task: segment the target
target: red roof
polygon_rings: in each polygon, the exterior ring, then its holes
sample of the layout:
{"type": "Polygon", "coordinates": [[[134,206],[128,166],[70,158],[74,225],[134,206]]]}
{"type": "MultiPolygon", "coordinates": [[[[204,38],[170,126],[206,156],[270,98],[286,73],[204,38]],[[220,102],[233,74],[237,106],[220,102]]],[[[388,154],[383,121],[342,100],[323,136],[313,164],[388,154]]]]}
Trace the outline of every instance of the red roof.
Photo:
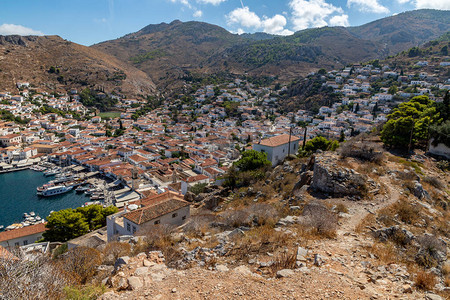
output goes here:
{"type": "Polygon", "coordinates": [[[282,134],[284,135],[280,135],[269,138],[263,140],[258,144],[271,147],[275,147],[283,145],[289,143],[289,139],[290,137],[290,142],[295,142],[301,140],[298,137],[287,134],[282,134]]]}
{"type": "Polygon", "coordinates": [[[46,223],[41,223],[39,224],[33,225],[3,232],[0,233],[0,242],[6,241],[31,235],[44,232],[48,229],[45,228],[46,223]]]}

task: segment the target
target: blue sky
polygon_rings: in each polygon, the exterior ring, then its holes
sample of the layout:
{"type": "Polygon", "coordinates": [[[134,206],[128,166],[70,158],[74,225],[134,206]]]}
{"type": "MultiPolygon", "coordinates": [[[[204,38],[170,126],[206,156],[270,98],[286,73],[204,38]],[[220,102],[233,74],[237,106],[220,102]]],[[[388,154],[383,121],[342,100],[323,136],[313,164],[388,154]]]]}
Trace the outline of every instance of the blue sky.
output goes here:
{"type": "Polygon", "coordinates": [[[172,21],[176,19],[183,21],[195,20],[219,25],[234,33],[253,32],[265,32],[274,34],[287,35],[305,28],[328,26],[357,26],[384,17],[405,11],[422,8],[450,9],[450,0],[241,0],[75,0],[71,1],[61,0],[0,0],[0,34],[18,34],[57,35],[80,44],[89,45],[102,41],[117,38],[129,33],[137,31],[146,25],[172,21]]]}

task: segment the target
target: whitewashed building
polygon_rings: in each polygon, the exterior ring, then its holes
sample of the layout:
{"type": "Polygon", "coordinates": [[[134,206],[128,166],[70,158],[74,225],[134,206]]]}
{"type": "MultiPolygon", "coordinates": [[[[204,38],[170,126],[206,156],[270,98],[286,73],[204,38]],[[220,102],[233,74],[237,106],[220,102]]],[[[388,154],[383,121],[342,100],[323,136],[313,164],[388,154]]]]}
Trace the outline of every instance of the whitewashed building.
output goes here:
{"type": "Polygon", "coordinates": [[[0,245],[6,248],[11,247],[16,247],[23,246],[34,243],[42,238],[42,234],[46,231],[45,224],[47,223],[41,223],[39,224],[33,225],[12,230],[0,232],[0,245]]]}
{"type": "Polygon", "coordinates": [[[158,195],[154,195],[144,199],[134,202],[134,208],[133,204],[125,207],[124,211],[111,215],[107,217],[107,233],[108,241],[114,240],[115,237],[126,235],[133,235],[145,226],[168,225],[182,225],[190,216],[190,203],[185,201],[183,196],[175,192],[169,191],[158,195]]]}
{"type": "Polygon", "coordinates": [[[267,159],[272,162],[272,166],[276,165],[283,161],[285,157],[289,154],[296,154],[299,148],[299,144],[300,138],[288,134],[284,134],[265,139],[256,144],[253,144],[253,150],[259,151],[267,154],[267,159]]]}

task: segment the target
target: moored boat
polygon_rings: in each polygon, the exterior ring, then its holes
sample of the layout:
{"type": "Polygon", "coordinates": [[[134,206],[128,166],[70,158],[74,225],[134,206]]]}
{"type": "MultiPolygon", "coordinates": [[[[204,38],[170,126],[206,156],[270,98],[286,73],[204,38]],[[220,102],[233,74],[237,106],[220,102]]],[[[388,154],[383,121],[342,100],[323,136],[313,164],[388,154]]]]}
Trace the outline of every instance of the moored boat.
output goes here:
{"type": "Polygon", "coordinates": [[[59,185],[56,185],[52,186],[43,188],[41,191],[38,191],[38,195],[47,197],[62,194],[70,191],[71,189],[72,191],[72,186],[59,185]]]}

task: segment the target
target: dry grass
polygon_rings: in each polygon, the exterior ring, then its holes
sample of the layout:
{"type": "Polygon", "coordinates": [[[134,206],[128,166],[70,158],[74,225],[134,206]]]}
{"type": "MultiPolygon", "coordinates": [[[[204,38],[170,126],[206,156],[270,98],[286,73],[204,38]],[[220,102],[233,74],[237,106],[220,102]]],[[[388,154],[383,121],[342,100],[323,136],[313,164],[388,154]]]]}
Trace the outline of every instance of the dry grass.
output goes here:
{"type": "Polygon", "coordinates": [[[445,184],[438,178],[434,176],[426,176],[421,180],[426,183],[427,183],[432,186],[440,190],[442,190],[445,188],[445,184]]]}
{"type": "Polygon", "coordinates": [[[95,274],[98,266],[102,263],[102,257],[101,252],[97,250],[92,248],[84,247],[77,247],[60,256],[59,261],[60,264],[63,269],[74,277],[77,282],[81,284],[85,284],[91,280],[95,274]]]}
{"type": "Polygon", "coordinates": [[[232,240],[235,244],[234,248],[229,251],[228,256],[232,257],[237,261],[245,261],[252,255],[265,254],[268,252],[274,252],[289,246],[293,243],[292,236],[281,232],[276,231],[270,226],[265,226],[255,227],[242,236],[237,236],[232,240]]]}
{"type": "Polygon", "coordinates": [[[446,287],[450,287],[450,276],[446,276],[444,279],[444,284],[446,287]]]}
{"type": "Polygon", "coordinates": [[[283,269],[294,269],[296,266],[296,253],[294,252],[288,253],[290,252],[285,252],[280,254],[274,259],[274,263],[269,267],[270,271],[270,274],[275,275],[279,271],[283,269]]]}
{"type": "Polygon", "coordinates": [[[122,256],[126,256],[130,254],[131,252],[131,246],[129,243],[125,243],[117,242],[113,241],[115,242],[111,242],[106,245],[103,251],[103,264],[110,265],[114,264],[117,259],[122,256]]]}
{"type": "Polygon", "coordinates": [[[437,281],[436,282],[436,277],[433,273],[423,271],[419,271],[416,275],[415,280],[415,286],[419,289],[427,291],[433,290],[434,287],[437,281]]]}
{"type": "Polygon", "coordinates": [[[355,158],[359,160],[370,162],[377,164],[381,164],[384,158],[382,146],[379,144],[356,139],[352,139],[342,144],[342,145],[339,149],[340,154],[342,158],[350,157],[355,158]]]}
{"type": "Polygon", "coordinates": [[[336,205],[335,211],[338,213],[348,213],[348,208],[344,205],[346,204],[340,203],[336,205]]]}
{"type": "Polygon", "coordinates": [[[365,249],[370,253],[371,253],[376,256],[380,265],[386,265],[394,263],[398,263],[400,260],[400,258],[398,254],[398,251],[395,246],[391,243],[375,243],[375,244],[365,249]]]}
{"type": "Polygon", "coordinates": [[[365,216],[355,228],[355,232],[358,233],[366,232],[367,231],[367,227],[370,227],[376,224],[376,219],[375,215],[371,214],[369,214],[365,216]]]}
{"type": "Polygon", "coordinates": [[[445,276],[450,275],[450,264],[446,264],[442,267],[442,271],[441,269],[443,275],[445,276]]]}
{"type": "Polygon", "coordinates": [[[321,204],[317,202],[312,202],[305,205],[302,212],[302,220],[301,224],[305,227],[304,230],[308,231],[313,236],[325,238],[335,238],[338,221],[337,215],[330,211],[326,206],[321,204]]]}
{"type": "Polygon", "coordinates": [[[403,200],[398,202],[394,204],[394,208],[399,217],[401,221],[405,223],[412,224],[420,218],[420,209],[416,206],[415,206],[408,202],[403,200]]]}
{"type": "Polygon", "coordinates": [[[402,197],[399,201],[387,207],[380,210],[378,214],[378,220],[382,222],[386,226],[391,226],[396,224],[395,220],[396,218],[405,223],[410,224],[414,224],[421,217],[420,212],[420,208],[417,206],[412,204],[408,201],[406,197],[402,197]]]}
{"type": "Polygon", "coordinates": [[[214,237],[209,238],[207,241],[203,242],[198,241],[198,240],[187,244],[186,247],[187,250],[190,251],[198,247],[208,248],[211,249],[215,247],[219,244],[219,242],[216,237],[212,236],[214,237]]]}
{"type": "Polygon", "coordinates": [[[146,237],[143,243],[140,247],[135,247],[136,249],[140,248],[139,251],[142,252],[155,251],[160,250],[164,255],[166,264],[171,267],[176,267],[176,262],[183,257],[178,249],[178,245],[177,245],[179,241],[174,238],[174,229],[172,226],[162,225],[153,225],[144,227],[140,230],[138,234],[146,237]]]}
{"type": "Polygon", "coordinates": [[[206,232],[210,232],[214,230],[209,225],[217,220],[217,216],[210,214],[206,214],[204,215],[200,215],[192,216],[183,228],[183,231],[187,237],[192,238],[200,238],[204,236],[206,232]]]}

